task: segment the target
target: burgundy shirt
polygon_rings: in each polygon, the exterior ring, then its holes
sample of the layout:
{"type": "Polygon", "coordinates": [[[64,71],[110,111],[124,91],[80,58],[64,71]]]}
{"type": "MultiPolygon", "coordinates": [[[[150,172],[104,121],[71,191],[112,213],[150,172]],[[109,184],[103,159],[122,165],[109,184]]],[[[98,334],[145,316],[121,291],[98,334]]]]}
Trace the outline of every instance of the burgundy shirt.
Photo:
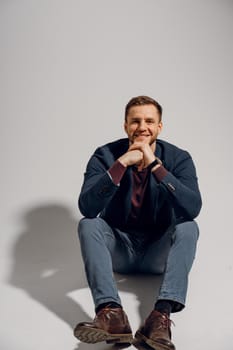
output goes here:
{"type": "MultiPolygon", "coordinates": [[[[129,223],[131,227],[137,227],[137,223],[143,203],[144,197],[148,182],[150,169],[146,168],[145,167],[142,171],[138,171],[136,167],[134,167],[132,172],[133,176],[133,183],[131,203],[131,211],[129,217],[129,223]]],[[[108,171],[111,177],[114,184],[119,185],[122,178],[127,168],[122,165],[117,159],[112,166],[108,171]]],[[[152,172],[158,182],[161,182],[167,173],[167,171],[162,165],[152,172]]]]}

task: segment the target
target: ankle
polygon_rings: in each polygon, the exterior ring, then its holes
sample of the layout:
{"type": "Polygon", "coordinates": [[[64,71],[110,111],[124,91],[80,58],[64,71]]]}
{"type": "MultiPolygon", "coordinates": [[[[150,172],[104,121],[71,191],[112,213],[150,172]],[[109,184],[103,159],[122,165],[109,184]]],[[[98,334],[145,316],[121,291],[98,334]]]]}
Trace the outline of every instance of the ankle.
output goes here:
{"type": "Polygon", "coordinates": [[[95,310],[96,314],[102,309],[107,307],[110,308],[121,308],[123,307],[119,304],[115,302],[105,302],[107,303],[103,303],[97,306],[95,310]]]}
{"type": "Polygon", "coordinates": [[[155,310],[161,313],[168,315],[169,318],[171,311],[172,313],[173,305],[173,301],[169,300],[159,300],[155,303],[154,307],[154,311],[155,310]]]}

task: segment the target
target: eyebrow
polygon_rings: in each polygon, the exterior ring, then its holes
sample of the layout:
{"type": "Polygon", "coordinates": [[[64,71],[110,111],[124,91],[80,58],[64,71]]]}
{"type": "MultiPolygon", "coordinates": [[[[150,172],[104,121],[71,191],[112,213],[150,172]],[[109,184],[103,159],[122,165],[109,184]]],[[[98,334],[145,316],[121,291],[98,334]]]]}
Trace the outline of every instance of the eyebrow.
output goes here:
{"type": "MultiPolygon", "coordinates": [[[[144,118],[136,117],[132,117],[131,120],[134,121],[138,121],[144,118]]],[[[151,117],[148,117],[144,119],[147,121],[155,121],[155,118],[151,117]]]]}

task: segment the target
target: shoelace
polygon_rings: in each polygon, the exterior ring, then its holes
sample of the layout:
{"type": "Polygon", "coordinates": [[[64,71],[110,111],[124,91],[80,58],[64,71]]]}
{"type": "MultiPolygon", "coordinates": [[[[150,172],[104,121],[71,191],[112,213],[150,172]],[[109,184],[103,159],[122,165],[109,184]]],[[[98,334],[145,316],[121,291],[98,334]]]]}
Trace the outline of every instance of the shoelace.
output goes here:
{"type": "Polygon", "coordinates": [[[166,314],[163,314],[161,318],[161,326],[158,328],[169,329],[170,329],[172,323],[173,326],[175,326],[175,323],[170,319],[169,318],[166,314]]]}
{"type": "Polygon", "coordinates": [[[102,308],[95,317],[95,321],[97,318],[101,318],[102,317],[106,319],[110,319],[110,314],[114,312],[114,308],[111,308],[107,306],[103,308],[102,308]]]}

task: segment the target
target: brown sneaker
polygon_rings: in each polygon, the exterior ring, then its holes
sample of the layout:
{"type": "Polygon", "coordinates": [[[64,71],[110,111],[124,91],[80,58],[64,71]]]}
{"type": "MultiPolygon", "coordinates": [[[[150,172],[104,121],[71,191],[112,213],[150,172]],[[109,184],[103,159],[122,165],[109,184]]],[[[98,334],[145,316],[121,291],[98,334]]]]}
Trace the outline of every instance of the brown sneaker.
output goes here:
{"type": "Polygon", "coordinates": [[[105,341],[108,343],[132,343],[133,339],[132,332],[128,319],[125,313],[122,308],[115,308],[105,307],[98,312],[93,322],[84,322],[80,323],[75,327],[74,332],[74,336],[78,338],[81,341],[87,343],[95,343],[105,341]]]}
{"type": "Polygon", "coordinates": [[[154,309],[146,320],[143,326],[136,332],[135,336],[136,340],[144,342],[154,349],[159,350],[175,350],[175,346],[171,341],[171,321],[167,315],[159,312],[154,309]]]}

